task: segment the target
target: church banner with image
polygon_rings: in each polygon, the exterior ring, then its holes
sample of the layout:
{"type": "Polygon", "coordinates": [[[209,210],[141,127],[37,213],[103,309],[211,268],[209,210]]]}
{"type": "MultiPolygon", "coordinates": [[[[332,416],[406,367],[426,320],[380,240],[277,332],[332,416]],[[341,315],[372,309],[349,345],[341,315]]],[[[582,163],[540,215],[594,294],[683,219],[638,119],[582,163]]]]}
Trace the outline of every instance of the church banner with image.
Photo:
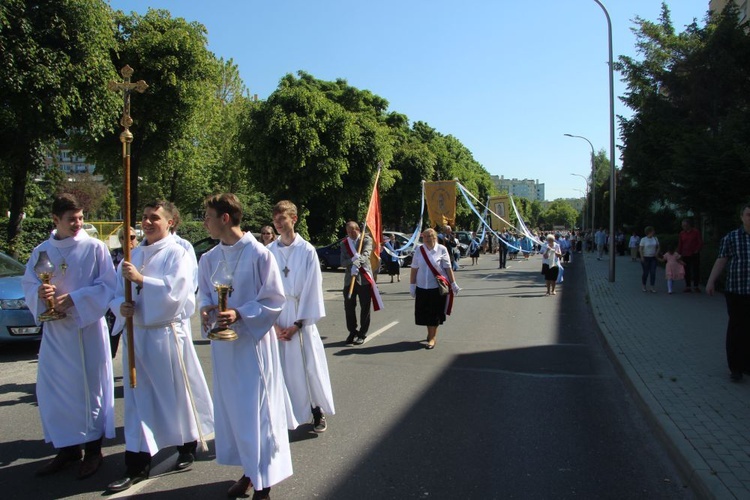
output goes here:
{"type": "Polygon", "coordinates": [[[433,227],[447,225],[454,225],[456,216],[456,180],[449,181],[425,182],[425,195],[430,222],[433,227]]]}

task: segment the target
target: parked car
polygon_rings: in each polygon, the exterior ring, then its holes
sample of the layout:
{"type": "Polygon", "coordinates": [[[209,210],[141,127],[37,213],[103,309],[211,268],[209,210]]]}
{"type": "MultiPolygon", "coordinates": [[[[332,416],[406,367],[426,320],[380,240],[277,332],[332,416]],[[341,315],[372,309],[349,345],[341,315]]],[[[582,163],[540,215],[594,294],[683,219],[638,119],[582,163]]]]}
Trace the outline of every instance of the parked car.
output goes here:
{"type": "Polygon", "coordinates": [[[219,244],[219,240],[208,237],[200,240],[193,244],[194,251],[195,251],[196,258],[199,262],[201,256],[219,244]]]}
{"type": "Polygon", "coordinates": [[[40,340],[42,336],[42,326],[36,326],[34,316],[25,303],[24,294],[21,283],[22,277],[25,271],[25,266],[4,253],[0,252],[0,342],[14,342],[40,340]]]}
{"type": "Polygon", "coordinates": [[[472,233],[469,231],[455,231],[455,235],[458,241],[458,247],[462,258],[468,255],[468,251],[472,238],[472,233]]]}
{"type": "MultiPolygon", "coordinates": [[[[199,262],[201,256],[219,244],[219,240],[208,237],[197,241],[196,243],[192,244],[196,257],[199,262]]],[[[253,236],[260,242],[260,233],[252,232],[253,236]]]]}
{"type": "Polygon", "coordinates": [[[82,227],[85,232],[90,236],[94,238],[99,238],[99,234],[98,231],[94,225],[90,223],[84,223],[82,227]]]}
{"type": "Polygon", "coordinates": [[[316,251],[320,265],[321,270],[324,271],[328,269],[338,269],[340,266],[341,254],[339,241],[326,246],[316,248],[316,251]]]}

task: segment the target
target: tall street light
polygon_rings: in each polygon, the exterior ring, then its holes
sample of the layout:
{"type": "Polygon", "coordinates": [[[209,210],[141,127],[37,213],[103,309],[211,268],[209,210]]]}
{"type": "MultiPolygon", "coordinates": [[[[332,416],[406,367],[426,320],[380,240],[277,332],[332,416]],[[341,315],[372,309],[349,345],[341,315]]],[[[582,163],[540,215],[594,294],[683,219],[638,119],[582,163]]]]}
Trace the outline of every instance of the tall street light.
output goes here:
{"type": "MultiPolygon", "coordinates": [[[[604,13],[606,18],[608,29],[609,74],[610,119],[610,212],[609,231],[614,242],[615,234],[615,222],[616,176],[615,155],[615,125],[614,102],[614,71],[613,58],[612,25],[611,20],[607,10],[600,0],[593,0],[600,6],[604,13]]],[[[615,253],[610,248],[609,259],[609,282],[615,282],[615,253]]]]}
{"type": "Polygon", "coordinates": [[[592,232],[596,230],[595,219],[595,183],[596,179],[595,174],[595,154],[593,145],[590,140],[582,136],[565,133],[564,136],[575,138],[579,138],[584,140],[590,145],[591,151],[591,222],[590,229],[592,232]]]}
{"type": "Polygon", "coordinates": [[[588,206],[589,205],[588,198],[588,179],[584,176],[579,174],[571,173],[571,175],[575,176],[580,177],[584,180],[586,189],[585,191],[577,189],[575,190],[584,194],[584,198],[585,202],[583,208],[583,216],[582,229],[585,233],[586,226],[586,222],[588,206]]]}

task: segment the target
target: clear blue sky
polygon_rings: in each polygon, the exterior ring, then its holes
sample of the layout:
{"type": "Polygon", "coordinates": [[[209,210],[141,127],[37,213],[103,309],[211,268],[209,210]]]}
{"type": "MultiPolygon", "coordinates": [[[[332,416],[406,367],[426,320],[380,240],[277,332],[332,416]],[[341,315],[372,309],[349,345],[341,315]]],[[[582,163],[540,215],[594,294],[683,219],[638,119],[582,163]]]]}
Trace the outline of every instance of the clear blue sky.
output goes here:
{"type": "MultiPolygon", "coordinates": [[[[533,179],[546,184],[546,200],[583,196],[584,180],[569,174],[590,174],[590,147],[584,140],[564,137],[564,133],[588,137],[597,151],[605,148],[609,157],[609,107],[607,27],[603,10],[592,0],[451,0],[381,0],[373,3],[350,0],[295,0],[273,1],[247,0],[111,0],[112,8],[143,13],[150,7],[169,10],[173,16],[202,23],[208,30],[209,47],[217,56],[234,59],[250,92],[264,99],[274,91],[283,75],[303,70],[322,80],[346,79],[351,86],[368,90],[390,101],[389,110],[406,114],[411,121],[424,121],[442,133],[456,136],[491,174],[533,179]]],[[[615,61],[619,55],[637,56],[631,22],[636,16],[656,22],[660,11],[661,0],[604,0],[613,23],[613,48],[615,61]]],[[[703,26],[709,0],[669,0],[674,27],[680,32],[695,19],[703,26]]],[[[616,99],[626,89],[615,73],[615,114],[629,116],[631,112],[616,99]]]]}

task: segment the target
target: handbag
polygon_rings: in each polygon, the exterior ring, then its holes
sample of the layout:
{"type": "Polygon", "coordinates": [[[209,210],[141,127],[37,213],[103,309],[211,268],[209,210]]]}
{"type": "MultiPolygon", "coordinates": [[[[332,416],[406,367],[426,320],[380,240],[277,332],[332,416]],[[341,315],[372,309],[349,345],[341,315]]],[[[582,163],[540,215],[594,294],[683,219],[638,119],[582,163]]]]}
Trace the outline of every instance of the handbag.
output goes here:
{"type": "Polygon", "coordinates": [[[435,277],[437,282],[439,295],[444,296],[450,294],[450,286],[446,278],[439,273],[437,271],[432,264],[423,247],[419,246],[421,251],[424,259],[428,266],[431,270],[435,277]]]}

